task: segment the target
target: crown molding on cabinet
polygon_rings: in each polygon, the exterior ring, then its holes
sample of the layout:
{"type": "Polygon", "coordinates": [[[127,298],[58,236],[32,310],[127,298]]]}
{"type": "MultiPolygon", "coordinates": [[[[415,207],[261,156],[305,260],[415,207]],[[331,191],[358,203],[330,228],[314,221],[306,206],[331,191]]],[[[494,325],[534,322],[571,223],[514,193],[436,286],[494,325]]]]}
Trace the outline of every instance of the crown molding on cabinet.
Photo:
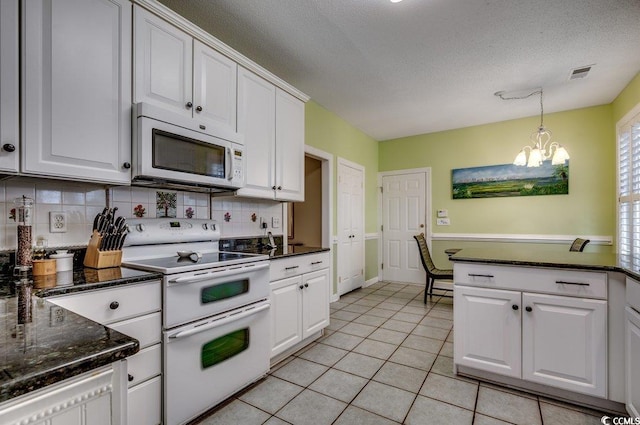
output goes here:
{"type": "Polygon", "coordinates": [[[167,7],[155,0],[133,0],[133,3],[143,7],[173,25],[216,50],[251,71],[295,97],[304,102],[308,101],[310,97],[243,55],[194,24],[167,7]]]}

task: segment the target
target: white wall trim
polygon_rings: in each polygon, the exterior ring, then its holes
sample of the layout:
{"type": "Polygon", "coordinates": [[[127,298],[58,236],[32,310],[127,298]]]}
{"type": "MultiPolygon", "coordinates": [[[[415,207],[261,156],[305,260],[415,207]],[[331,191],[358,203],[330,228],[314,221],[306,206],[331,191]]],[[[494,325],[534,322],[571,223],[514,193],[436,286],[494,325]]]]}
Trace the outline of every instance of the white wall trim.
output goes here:
{"type": "Polygon", "coordinates": [[[332,293],[330,299],[330,303],[332,303],[338,301],[339,301],[340,297],[337,293],[332,293]]]}
{"type": "Polygon", "coordinates": [[[379,239],[379,233],[365,233],[364,237],[365,239],[366,240],[370,240],[379,239]]]}
{"type": "Polygon", "coordinates": [[[365,288],[374,284],[378,282],[380,277],[376,276],[370,279],[365,281],[363,287],[364,288],[365,288]]]}
{"type": "Polygon", "coordinates": [[[133,0],[134,3],[143,7],[166,21],[199,40],[253,72],[297,98],[305,102],[309,101],[310,97],[235,50],[199,27],[176,13],[172,10],[155,0],[133,0]]]}
{"type": "Polygon", "coordinates": [[[589,239],[591,244],[598,245],[612,245],[613,241],[613,237],[604,235],[553,235],[531,234],[475,234],[453,233],[432,233],[432,240],[445,241],[462,241],[485,242],[502,242],[525,243],[567,244],[572,242],[577,236],[585,239],[589,239]]]}

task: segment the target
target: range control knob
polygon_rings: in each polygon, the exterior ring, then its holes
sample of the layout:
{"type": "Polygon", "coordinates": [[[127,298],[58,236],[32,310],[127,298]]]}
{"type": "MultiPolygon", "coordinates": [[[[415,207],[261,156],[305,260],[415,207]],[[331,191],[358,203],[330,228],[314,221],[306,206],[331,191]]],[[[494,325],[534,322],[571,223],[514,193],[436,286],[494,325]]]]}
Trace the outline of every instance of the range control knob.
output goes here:
{"type": "Polygon", "coordinates": [[[216,224],[214,223],[211,224],[211,229],[212,231],[216,231],[216,224]]]}
{"type": "Polygon", "coordinates": [[[202,226],[204,230],[208,230],[208,226],[207,223],[203,223],[202,226]]]}
{"type": "Polygon", "coordinates": [[[141,223],[140,223],[136,225],[136,230],[139,232],[143,232],[145,229],[145,225],[141,223]]]}

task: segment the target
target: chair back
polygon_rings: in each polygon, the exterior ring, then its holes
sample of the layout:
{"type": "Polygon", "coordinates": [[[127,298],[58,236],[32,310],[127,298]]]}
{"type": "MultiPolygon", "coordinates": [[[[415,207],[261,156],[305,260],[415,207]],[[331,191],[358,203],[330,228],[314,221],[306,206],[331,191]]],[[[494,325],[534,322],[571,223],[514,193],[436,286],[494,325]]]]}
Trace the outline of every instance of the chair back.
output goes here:
{"type": "Polygon", "coordinates": [[[418,235],[414,235],[414,239],[417,241],[420,253],[420,257],[424,268],[427,272],[434,270],[436,267],[432,260],[425,238],[424,233],[418,235]]]}
{"type": "Polygon", "coordinates": [[[589,239],[576,238],[573,242],[570,247],[570,251],[575,252],[581,252],[583,251],[585,247],[590,241],[589,239]]]}

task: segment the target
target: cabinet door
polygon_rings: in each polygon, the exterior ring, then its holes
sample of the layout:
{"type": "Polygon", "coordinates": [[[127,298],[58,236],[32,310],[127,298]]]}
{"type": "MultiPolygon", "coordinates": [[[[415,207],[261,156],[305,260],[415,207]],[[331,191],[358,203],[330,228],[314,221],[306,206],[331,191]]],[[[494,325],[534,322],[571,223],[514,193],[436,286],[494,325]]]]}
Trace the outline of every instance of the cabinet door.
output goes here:
{"type": "Polygon", "coordinates": [[[19,162],[19,42],[18,26],[19,22],[19,5],[18,0],[9,0],[0,2],[0,172],[18,172],[19,162]]]}
{"type": "Polygon", "coordinates": [[[305,137],[304,130],[305,108],[304,103],[280,89],[276,89],[276,162],[275,166],[276,174],[276,200],[304,201],[304,143],[305,137]]]}
{"type": "Polygon", "coordinates": [[[625,350],[626,386],[626,405],[627,411],[631,417],[640,417],[640,314],[631,308],[626,306],[626,326],[625,331],[626,335],[625,350]]]}
{"type": "Polygon", "coordinates": [[[134,29],[134,103],[144,102],[161,107],[190,118],[192,117],[192,106],[187,106],[193,102],[192,65],[193,43],[192,37],[138,6],[134,6],[134,13],[135,24],[134,29]]]}
{"type": "Polygon", "coordinates": [[[22,171],[26,173],[104,182],[130,183],[130,170],[123,165],[131,160],[131,3],[126,0],[34,0],[23,2],[23,73],[22,90],[23,142],[22,171]]]}
{"type": "Polygon", "coordinates": [[[271,328],[272,332],[272,357],[284,351],[302,340],[302,276],[297,276],[290,278],[281,280],[271,283],[271,316],[272,324],[271,328]]]}
{"type": "Polygon", "coordinates": [[[454,290],[454,320],[455,324],[454,343],[454,362],[459,365],[469,366],[477,369],[517,378],[521,378],[521,297],[520,292],[459,286],[455,285],[454,290]]]}
{"type": "Polygon", "coordinates": [[[245,152],[245,187],[239,190],[238,194],[242,196],[259,197],[269,199],[274,199],[275,175],[275,95],[276,89],[274,85],[240,66],[238,73],[238,132],[244,136],[245,152]]]}
{"type": "Polygon", "coordinates": [[[306,338],[329,325],[330,284],[329,269],[325,269],[303,275],[303,302],[302,304],[303,318],[302,322],[303,326],[302,339],[306,338]]]}
{"type": "Polygon", "coordinates": [[[607,303],[603,300],[596,300],[540,294],[523,293],[522,305],[524,309],[522,323],[523,334],[522,345],[522,378],[527,380],[573,391],[601,397],[605,397],[607,388],[607,336],[606,327],[607,303]]]}
{"type": "Polygon", "coordinates": [[[194,53],[193,61],[194,65],[193,76],[194,88],[193,115],[201,125],[206,126],[206,131],[216,129],[216,136],[232,135],[236,134],[237,84],[237,66],[235,62],[198,41],[194,40],[194,53]]]}
{"type": "Polygon", "coordinates": [[[161,378],[157,377],[135,386],[128,391],[127,410],[127,423],[130,425],[157,425],[162,423],[161,414],[162,410],[161,407],[162,393],[161,378]]]}

